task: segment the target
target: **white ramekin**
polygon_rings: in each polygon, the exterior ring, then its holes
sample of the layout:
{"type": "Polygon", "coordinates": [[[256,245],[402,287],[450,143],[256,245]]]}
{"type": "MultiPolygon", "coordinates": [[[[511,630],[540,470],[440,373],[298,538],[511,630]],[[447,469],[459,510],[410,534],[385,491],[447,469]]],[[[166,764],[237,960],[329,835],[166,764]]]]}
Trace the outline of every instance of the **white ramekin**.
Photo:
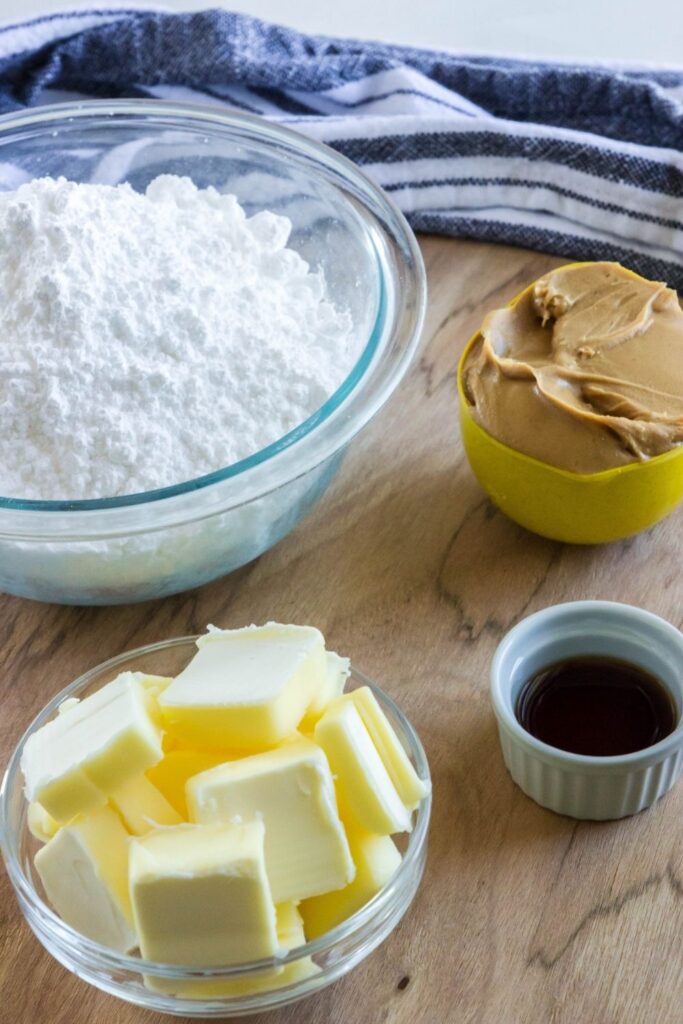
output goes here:
{"type": "Polygon", "coordinates": [[[494,656],[491,674],[491,694],[505,764],[517,785],[536,802],[558,813],[581,819],[614,819],[632,815],[650,806],[670,789],[683,769],[683,635],[676,627],[650,612],[624,604],[598,601],[580,601],[553,606],[524,619],[506,634],[494,656]],[[669,689],[676,704],[678,718],[675,730],[660,742],[640,751],[621,756],[599,757],[572,754],[544,743],[525,731],[515,716],[516,701],[523,683],[546,665],[576,655],[610,656],[633,662],[661,679],[669,689]]]}

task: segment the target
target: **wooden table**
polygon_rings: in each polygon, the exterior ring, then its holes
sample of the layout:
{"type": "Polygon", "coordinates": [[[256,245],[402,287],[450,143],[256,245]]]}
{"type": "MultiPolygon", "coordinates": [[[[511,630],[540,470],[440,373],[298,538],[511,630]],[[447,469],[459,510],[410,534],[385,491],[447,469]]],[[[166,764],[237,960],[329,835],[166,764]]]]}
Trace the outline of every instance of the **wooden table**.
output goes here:
{"type": "MultiPolygon", "coordinates": [[[[651,810],[623,823],[577,823],[538,808],[514,786],[503,768],[487,691],[490,658],[503,633],[522,616],[552,603],[577,598],[616,598],[641,605],[682,625],[680,536],[682,512],[637,539],[601,548],[570,548],[529,535],[508,521],[486,501],[468,467],[459,442],[453,377],[459,352],[486,310],[505,302],[529,281],[561,261],[515,249],[427,238],[423,242],[432,295],[420,359],[390,405],[354,446],[329,494],[301,527],[255,564],[198,591],[156,603],[106,609],[46,606],[8,597],[0,598],[0,758],[4,761],[27,723],[51,694],[85,669],[118,652],[157,639],[203,630],[207,622],[232,627],[269,618],[317,624],[334,646],[386,687],[408,713],[424,741],[434,777],[434,807],[427,872],[414,906],[394,934],[350,976],[297,1006],[250,1020],[260,1024],[677,1024],[683,1019],[683,784],[651,810]]],[[[162,1017],[130,1007],[88,987],[47,957],[24,923],[3,873],[0,883],[0,1024],[160,1024],[162,1017]]]]}

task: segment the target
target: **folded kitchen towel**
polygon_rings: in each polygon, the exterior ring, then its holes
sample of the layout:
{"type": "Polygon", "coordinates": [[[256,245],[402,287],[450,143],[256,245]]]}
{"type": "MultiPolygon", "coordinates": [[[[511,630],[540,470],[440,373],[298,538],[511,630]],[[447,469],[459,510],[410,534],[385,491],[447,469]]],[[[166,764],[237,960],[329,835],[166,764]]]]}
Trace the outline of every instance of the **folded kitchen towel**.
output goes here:
{"type": "Polygon", "coordinates": [[[308,35],[221,9],[178,15],[150,9],[95,8],[52,14],[0,27],[0,113],[75,98],[149,97],[207,103],[259,114],[325,142],[357,163],[391,195],[416,230],[523,245],[574,259],[617,259],[641,273],[683,289],[683,70],[550,63],[478,56],[308,35]]]}

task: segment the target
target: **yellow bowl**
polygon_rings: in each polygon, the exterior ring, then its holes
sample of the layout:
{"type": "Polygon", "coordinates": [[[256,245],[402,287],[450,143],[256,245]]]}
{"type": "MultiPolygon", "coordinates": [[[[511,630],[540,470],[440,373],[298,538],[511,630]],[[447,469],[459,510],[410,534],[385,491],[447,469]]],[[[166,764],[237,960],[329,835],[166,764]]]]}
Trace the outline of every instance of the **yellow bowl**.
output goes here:
{"type": "MultiPolygon", "coordinates": [[[[548,538],[569,543],[592,544],[611,542],[637,533],[653,525],[671,512],[683,497],[683,445],[644,462],[637,462],[593,474],[578,474],[557,468],[526,455],[498,441],[476,423],[464,392],[463,371],[468,354],[481,336],[479,331],[469,341],[459,362],[457,375],[462,439],[470,465],[480,484],[495,504],[509,517],[527,529],[548,538]]],[[[526,296],[534,286],[534,282],[510,302],[511,307],[526,296]]]]}

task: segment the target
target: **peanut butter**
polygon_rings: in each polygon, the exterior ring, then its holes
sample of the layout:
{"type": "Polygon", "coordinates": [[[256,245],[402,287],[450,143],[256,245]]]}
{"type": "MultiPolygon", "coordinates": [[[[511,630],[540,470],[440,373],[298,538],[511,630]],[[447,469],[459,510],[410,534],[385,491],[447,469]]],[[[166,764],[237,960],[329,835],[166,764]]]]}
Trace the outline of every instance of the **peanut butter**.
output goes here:
{"type": "Polygon", "coordinates": [[[508,446],[559,468],[579,473],[592,473],[656,456],[683,442],[683,314],[675,292],[663,284],[636,277],[616,263],[599,262],[560,268],[544,275],[515,306],[494,311],[486,317],[481,332],[466,361],[462,383],[474,417],[482,428],[508,446]]]}

